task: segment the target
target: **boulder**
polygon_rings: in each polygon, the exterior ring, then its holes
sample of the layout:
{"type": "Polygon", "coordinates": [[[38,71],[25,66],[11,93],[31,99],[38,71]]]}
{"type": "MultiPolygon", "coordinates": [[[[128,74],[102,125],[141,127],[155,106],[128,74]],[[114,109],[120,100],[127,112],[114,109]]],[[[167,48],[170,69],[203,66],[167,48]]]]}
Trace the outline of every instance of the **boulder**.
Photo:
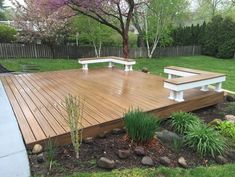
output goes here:
{"type": "Polygon", "coordinates": [[[118,153],[118,157],[121,159],[127,159],[130,155],[130,150],[119,150],[118,153]]]}
{"type": "Polygon", "coordinates": [[[37,161],[38,163],[42,163],[45,162],[45,158],[43,153],[41,153],[37,155],[37,161]]]}
{"type": "Polygon", "coordinates": [[[188,165],[184,157],[180,157],[178,160],[178,163],[181,167],[186,168],[188,167],[188,165]]]}
{"type": "Polygon", "coordinates": [[[112,133],[116,135],[124,133],[124,130],[119,128],[116,128],[112,130],[112,133]]]}
{"type": "Polygon", "coordinates": [[[228,160],[226,158],[221,155],[220,155],[215,158],[215,159],[218,164],[224,164],[228,162],[228,160]]]}
{"type": "Polygon", "coordinates": [[[86,138],[82,141],[86,144],[92,144],[94,142],[94,138],[92,137],[88,137],[86,138]]]}
{"type": "Polygon", "coordinates": [[[167,130],[164,130],[160,132],[156,132],[156,135],[158,139],[159,139],[164,143],[168,143],[172,144],[172,142],[177,141],[182,141],[183,139],[175,133],[167,130]]]}
{"type": "Polygon", "coordinates": [[[108,133],[109,132],[105,131],[101,133],[97,136],[100,138],[106,138],[108,133]]]}
{"type": "Polygon", "coordinates": [[[235,160],[235,150],[233,149],[229,150],[224,153],[228,156],[227,157],[233,160],[235,160]]]}
{"type": "Polygon", "coordinates": [[[222,121],[223,120],[217,118],[208,123],[209,126],[215,126],[219,125],[222,121]]]}
{"type": "Polygon", "coordinates": [[[171,161],[168,157],[164,156],[165,157],[160,157],[159,162],[161,164],[168,167],[171,166],[171,161]]]}
{"type": "Polygon", "coordinates": [[[145,73],[149,73],[148,69],[149,68],[143,67],[141,71],[145,73]]]}
{"type": "Polygon", "coordinates": [[[154,166],[154,163],[151,157],[147,156],[144,156],[141,161],[142,165],[149,166],[154,166]]]}
{"type": "Polygon", "coordinates": [[[233,123],[235,123],[235,116],[233,115],[225,115],[224,119],[233,123]]]}
{"type": "Polygon", "coordinates": [[[43,149],[42,145],[38,144],[35,144],[32,150],[33,155],[34,154],[38,154],[42,152],[43,150],[43,149]]]}
{"type": "Polygon", "coordinates": [[[145,149],[143,147],[139,146],[137,146],[134,150],[135,154],[139,156],[145,156],[146,154],[145,149]]]}
{"type": "Polygon", "coordinates": [[[115,161],[113,160],[111,160],[105,157],[101,157],[97,162],[97,166],[101,168],[107,169],[111,169],[115,168],[115,161]]]}

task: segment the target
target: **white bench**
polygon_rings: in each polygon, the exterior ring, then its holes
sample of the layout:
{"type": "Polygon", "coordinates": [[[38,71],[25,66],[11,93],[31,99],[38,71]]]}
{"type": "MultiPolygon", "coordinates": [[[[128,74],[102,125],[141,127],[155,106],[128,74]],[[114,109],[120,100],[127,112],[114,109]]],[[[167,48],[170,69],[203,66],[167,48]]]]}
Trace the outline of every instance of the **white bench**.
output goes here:
{"type": "Polygon", "coordinates": [[[88,65],[90,64],[99,63],[103,63],[107,62],[109,63],[108,66],[110,68],[112,68],[113,64],[114,63],[119,64],[123,64],[125,67],[124,71],[132,71],[133,69],[132,65],[136,64],[136,61],[131,59],[127,59],[111,56],[109,57],[93,58],[84,58],[79,60],[78,62],[83,65],[82,69],[84,70],[88,70],[88,65]]]}
{"type": "Polygon", "coordinates": [[[172,66],[164,68],[164,72],[168,74],[168,79],[164,80],[164,87],[170,90],[170,94],[169,99],[174,100],[178,102],[180,102],[184,101],[184,91],[186,90],[200,87],[202,92],[203,91],[209,91],[208,86],[212,84],[215,84],[215,91],[218,92],[222,92],[222,82],[226,81],[226,76],[223,74],[209,72],[203,71],[184,68],[172,66]]]}

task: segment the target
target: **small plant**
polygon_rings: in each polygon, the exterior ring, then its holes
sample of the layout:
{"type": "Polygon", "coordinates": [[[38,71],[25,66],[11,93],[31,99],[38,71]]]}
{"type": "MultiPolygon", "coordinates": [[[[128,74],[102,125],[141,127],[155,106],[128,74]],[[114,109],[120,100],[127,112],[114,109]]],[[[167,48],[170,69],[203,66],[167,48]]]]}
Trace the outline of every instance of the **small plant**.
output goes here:
{"type": "Polygon", "coordinates": [[[235,115],[235,102],[232,102],[231,104],[230,102],[224,110],[225,114],[230,114],[235,115]]]}
{"type": "Polygon", "coordinates": [[[225,138],[212,128],[208,127],[204,124],[196,124],[191,126],[190,126],[188,131],[185,136],[185,141],[187,146],[191,147],[196,150],[199,154],[203,156],[208,155],[215,157],[216,154],[222,154],[227,147],[227,145],[225,139],[225,138]]]}
{"type": "Polygon", "coordinates": [[[78,97],[75,97],[71,95],[68,95],[65,99],[65,106],[67,114],[67,122],[70,129],[71,138],[72,144],[74,148],[76,154],[76,158],[79,159],[79,154],[80,146],[82,142],[82,122],[83,116],[84,100],[78,97]]]}
{"type": "Polygon", "coordinates": [[[174,138],[171,146],[176,153],[179,153],[180,152],[182,147],[183,147],[183,141],[180,139],[174,138]]]}
{"type": "Polygon", "coordinates": [[[46,157],[47,161],[49,164],[49,172],[51,171],[53,164],[55,164],[56,161],[55,158],[57,150],[55,145],[53,141],[52,141],[50,137],[49,137],[47,142],[46,143],[46,157]]]}
{"type": "Polygon", "coordinates": [[[128,112],[124,115],[124,122],[128,135],[133,141],[138,142],[146,142],[151,140],[154,136],[155,132],[159,126],[159,121],[154,115],[140,111],[140,109],[136,109],[128,112]]]}
{"type": "Polygon", "coordinates": [[[175,130],[176,132],[180,134],[184,134],[188,131],[189,127],[196,124],[200,124],[201,122],[201,120],[195,115],[191,113],[181,112],[176,112],[171,115],[171,117],[170,122],[172,126],[175,130]]]}
{"type": "Polygon", "coordinates": [[[222,135],[229,138],[232,138],[233,141],[235,141],[235,124],[231,122],[227,121],[222,121],[217,127],[217,128],[222,135]]]}

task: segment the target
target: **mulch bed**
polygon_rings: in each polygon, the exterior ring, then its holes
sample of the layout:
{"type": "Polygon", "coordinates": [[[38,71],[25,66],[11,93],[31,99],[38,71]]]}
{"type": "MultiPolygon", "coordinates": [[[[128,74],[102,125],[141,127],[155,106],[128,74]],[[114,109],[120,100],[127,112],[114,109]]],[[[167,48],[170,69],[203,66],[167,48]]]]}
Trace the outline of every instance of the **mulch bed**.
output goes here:
{"type": "MultiPolygon", "coordinates": [[[[144,167],[141,163],[142,157],[135,155],[134,149],[137,145],[130,141],[125,133],[122,133],[117,135],[110,133],[104,138],[96,138],[92,144],[88,144],[82,143],[80,151],[80,159],[76,160],[72,145],[70,145],[57,147],[56,164],[52,165],[52,170],[48,174],[48,163],[46,162],[39,164],[37,161],[37,155],[29,155],[30,162],[32,175],[58,176],[59,175],[70,174],[74,172],[82,172],[103,171],[103,169],[98,168],[96,165],[96,161],[101,157],[106,157],[116,161],[116,169],[132,168],[137,167],[144,167]],[[116,153],[121,149],[131,149],[131,156],[127,159],[120,159],[116,153]]],[[[166,144],[162,144],[161,142],[155,139],[151,142],[143,145],[147,153],[146,155],[150,156],[153,160],[156,166],[160,165],[159,161],[159,157],[166,156],[172,160],[171,167],[177,167],[179,166],[177,161],[179,157],[183,156],[186,160],[189,167],[204,166],[216,163],[214,159],[210,157],[202,158],[192,150],[188,148],[181,148],[180,152],[176,152],[166,144]]],[[[209,122],[215,118],[221,118],[223,117],[221,113],[224,107],[228,103],[224,103],[219,105],[196,111],[195,113],[204,119],[205,122],[209,122]]],[[[170,129],[169,125],[166,120],[162,126],[163,128],[170,129]]],[[[230,158],[228,162],[233,162],[230,158]]]]}

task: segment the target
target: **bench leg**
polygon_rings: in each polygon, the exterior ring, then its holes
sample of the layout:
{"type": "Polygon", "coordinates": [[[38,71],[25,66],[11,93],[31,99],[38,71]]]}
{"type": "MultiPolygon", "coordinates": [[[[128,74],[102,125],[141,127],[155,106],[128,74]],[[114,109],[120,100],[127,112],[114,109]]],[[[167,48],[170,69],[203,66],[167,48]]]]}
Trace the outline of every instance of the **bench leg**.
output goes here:
{"type": "Polygon", "coordinates": [[[209,91],[208,86],[209,85],[204,85],[206,86],[202,86],[200,90],[205,92],[208,91],[209,91]]]}
{"type": "Polygon", "coordinates": [[[168,79],[172,79],[172,74],[168,74],[168,79]]]}
{"type": "Polygon", "coordinates": [[[129,66],[127,65],[125,65],[125,67],[124,71],[129,71],[129,66]]]}
{"type": "Polygon", "coordinates": [[[83,64],[83,68],[81,69],[85,70],[88,70],[88,64],[83,64]]]}
{"type": "Polygon", "coordinates": [[[109,62],[108,68],[112,68],[113,64],[112,66],[112,62],[109,62]]]}
{"type": "Polygon", "coordinates": [[[222,88],[222,82],[218,83],[216,83],[215,86],[215,91],[218,92],[222,92],[223,91],[222,88]]]}
{"type": "Polygon", "coordinates": [[[131,64],[129,67],[129,71],[133,71],[133,68],[131,64]]]}
{"type": "Polygon", "coordinates": [[[180,102],[184,101],[183,95],[183,91],[178,91],[176,92],[175,101],[180,102]]]}
{"type": "Polygon", "coordinates": [[[172,100],[175,100],[176,92],[172,90],[170,90],[170,94],[168,98],[172,100]]]}

